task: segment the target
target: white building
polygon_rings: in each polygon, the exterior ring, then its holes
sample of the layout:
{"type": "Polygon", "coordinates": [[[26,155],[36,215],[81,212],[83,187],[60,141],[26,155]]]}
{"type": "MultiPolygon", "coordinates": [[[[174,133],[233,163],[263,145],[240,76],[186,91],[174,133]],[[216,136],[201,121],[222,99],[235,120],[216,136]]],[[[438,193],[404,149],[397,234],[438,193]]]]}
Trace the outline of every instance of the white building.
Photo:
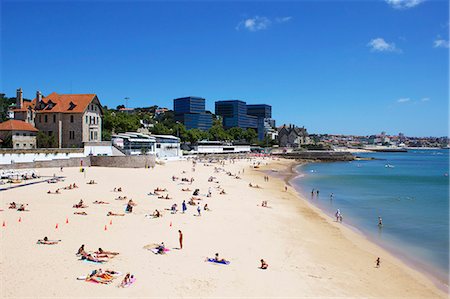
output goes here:
{"type": "Polygon", "coordinates": [[[150,135],[156,139],[156,147],[155,149],[156,157],[161,158],[170,158],[183,156],[180,147],[180,139],[177,137],[170,135],[150,135]]]}
{"type": "Polygon", "coordinates": [[[180,148],[180,139],[171,135],[153,135],[135,132],[128,132],[117,134],[112,136],[112,141],[113,145],[127,155],[132,155],[153,154],[160,158],[169,158],[178,157],[182,155],[180,148]]]}
{"type": "Polygon", "coordinates": [[[238,153],[250,153],[250,145],[238,145],[230,143],[223,142],[217,141],[199,141],[194,147],[194,152],[200,154],[215,154],[238,153]]]}

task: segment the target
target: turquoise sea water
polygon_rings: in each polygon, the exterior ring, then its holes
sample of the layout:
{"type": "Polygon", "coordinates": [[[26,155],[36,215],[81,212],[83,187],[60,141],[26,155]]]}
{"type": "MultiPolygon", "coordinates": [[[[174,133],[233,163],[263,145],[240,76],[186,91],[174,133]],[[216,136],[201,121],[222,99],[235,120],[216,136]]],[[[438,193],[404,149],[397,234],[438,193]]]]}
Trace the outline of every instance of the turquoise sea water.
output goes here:
{"type": "Polygon", "coordinates": [[[449,262],[449,150],[411,150],[406,153],[378,153],[358,154],[358,156],[373,157],[377,160],[327,163],[312,163],[296,168],[300,175],[291,181],[294,187],[314,204],[331,216],[339,209],[343,216],[343,222],[357,229],[373,241],[392,252],[403,260],[435,277],[444,284],[448,284],[449,262]],[[378,228],[378,215],[383,218],[383,228],[378,228]],[[319,196],[310,194],[313,188],[320,191],[319,196]],[[333,192],[333,199],[329,196],[333,192]]]}

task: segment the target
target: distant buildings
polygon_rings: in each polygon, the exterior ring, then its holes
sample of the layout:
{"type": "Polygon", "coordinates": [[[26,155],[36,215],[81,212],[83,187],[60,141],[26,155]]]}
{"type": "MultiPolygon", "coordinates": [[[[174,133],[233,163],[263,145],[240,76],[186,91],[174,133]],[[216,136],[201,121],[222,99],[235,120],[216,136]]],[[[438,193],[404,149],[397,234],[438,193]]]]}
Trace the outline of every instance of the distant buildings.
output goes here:
{"type": "Polygon", "coordinates": [[[273,136],[271,133],[277,134],[275,130],[274,131],[275,122],[272,118],[272,106],[265,104],[247,105],[246,102],[238,100],[231,100],[227,101],[217,101],[215,104],[215,113],[223,118],[223,125],[226,130],[233,127],[237,127],[245,129],[252,128],[258,133],[258,140],[262,141],[266,135],[273,136]]]}
{"type": "Polygon", "coordinates": [[[215,101],[215,114],[221,116],[223,120],[223,127],[226,129],[237,127],[245,129],[250,128],[257,130],[257,117],[248,115],[247,112],[247,106],[244,101],[236,100],[229,100],[225,101],[215,101]]]}
{"type": "Polygon", "coordinates": [[[21,120],[33,126],[48,136],[55,136],[59,148],[82,147],[84,142],[101,142],[102,124],[103,111],[99,100],[95,94],[59,94],[54,92],[45,97],[38,91],[34,100],[30,101],[23,101],[22,92],[21,88],[17,90],[16,102],[16,106],[10,110],[10,116],[13,116],[15,120],[21,120]]]}
{"type": "Polygon", "coordinates": [[[282,147],[293,147],[295,148],[300,146],[304,144],[308,144],[309,142],[309,137],[307,131],[304,127],[297,127],[293,125],[284,125],[278,129],[278,136],[279,146],[282,147]]]}
{"type": "Polygon", "coordinates": [[[210,113],[206,113],[205,108],[205,99],[197,97],[185,97],[183,98],[174,99],[174,108],[175,120],[183,123],[188,130],[191,129],[209,130],[212,126],[212,116],[210,113]]]}
{"type": "Polygon", "coordinates": [[[32,149],[36,148],[36,135],[38,131],[34,126],[29,123],[19,120],[10,120],[0,123],[0,137],[3,147],[11,147],[14,149],[32,149]]]}
{"type": "Polygon", "coordinates": [[[247,105],[247,114],[253,116],[257,117],[257,126],[258,140],[260,141],[264,140],[264,137],[267,136],[271,139],[275,139],[277,135],[277,132],[275,128],[275,121],[272,117],[272,106],[265,104],[257,104],[253,105],[247,105]]]}

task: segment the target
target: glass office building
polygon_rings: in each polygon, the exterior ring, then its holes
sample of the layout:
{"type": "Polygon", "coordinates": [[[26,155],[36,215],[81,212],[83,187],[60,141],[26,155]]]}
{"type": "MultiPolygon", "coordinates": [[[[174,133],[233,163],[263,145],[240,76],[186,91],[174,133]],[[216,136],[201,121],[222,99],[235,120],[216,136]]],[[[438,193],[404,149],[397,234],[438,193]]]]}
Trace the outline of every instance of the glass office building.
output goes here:
{"type": "Polygon", "coordinates": [[[205,112],[205,99],[198,97],[185,97],[183,98],[174,99],[174,108],[175,120],[183,123],[188,130],[191,129],[209,130],[212,126],[212,115],[205,112]]]}
{"type": "Polygon", "coordinates": [[[215,104],[215,114],[220,115],[223,119],[223,125],[226,130],[233,127],[239,127],[244,129],[249,128],[257,129],[257,117],[253,116],[247,114],[247,106],[245,102],[238,100],[231,100],[227,101],[217,101],[215,104]]]}
{"type": "Polygon", "coordinates": [[[272,116],[272,108],[270,105],[264,104],[256,104],[254,105],[247,105],[247,114],[250,115],[255,116],[259,118],[271,118],[272,116]]]}

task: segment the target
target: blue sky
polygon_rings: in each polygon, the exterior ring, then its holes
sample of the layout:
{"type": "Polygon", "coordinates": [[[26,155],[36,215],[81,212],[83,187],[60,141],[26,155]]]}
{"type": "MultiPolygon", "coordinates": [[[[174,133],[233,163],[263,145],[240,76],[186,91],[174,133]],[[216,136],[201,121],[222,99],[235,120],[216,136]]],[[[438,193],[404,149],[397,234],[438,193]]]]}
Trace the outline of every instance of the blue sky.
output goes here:
{"type": "Polygon", "coordinates": [[[102,104],[115,107],[129,97],[129,107],[157,105],[172,108],[172,99],[190,95],[207,98],[207,108],[214,111],[214,100],[239,99],[252,103],[265,103],[273,105],[273,116],[279,125],[291,123],[306,127],[310,133],[371,134],[385,131],[389,134],[404,133],[409,136],[448,136],[449,5],[447,1],[415,0],[247,2],[199,1],[164,2],[142,1],[131,2],[41,1],[3,1],[1,8],[1,92],[14,97],[16,88],[22,87],[26,98],[33,98],[37,89],[45,93],[97,93],[102,104]]]}

